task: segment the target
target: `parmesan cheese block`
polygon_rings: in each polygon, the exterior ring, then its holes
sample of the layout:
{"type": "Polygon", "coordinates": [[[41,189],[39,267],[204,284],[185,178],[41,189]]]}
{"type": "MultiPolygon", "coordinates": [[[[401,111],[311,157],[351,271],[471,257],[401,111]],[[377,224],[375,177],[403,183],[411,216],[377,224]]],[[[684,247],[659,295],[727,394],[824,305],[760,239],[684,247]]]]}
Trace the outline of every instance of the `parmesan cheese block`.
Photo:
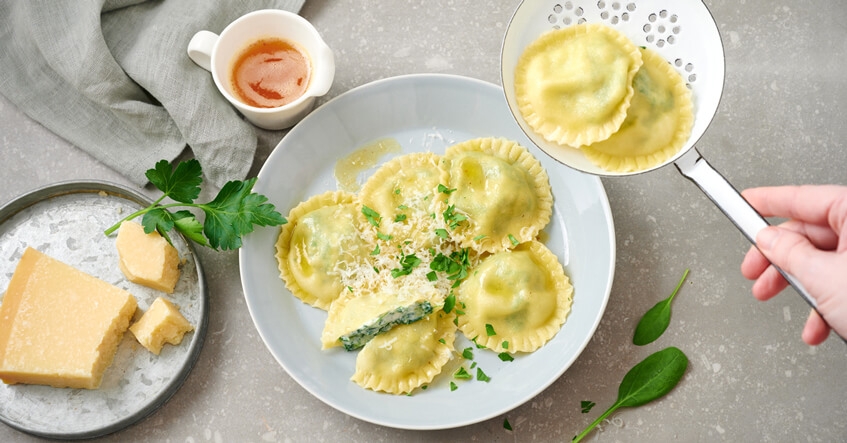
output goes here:
{"type": "Polygon", "coordinates": [[[148,234],[144,233],[144,228],[138,223],[128,221],[122,223],[116,240],[116,246],[120,257],[119,264],[121,270],[130,281],[145,286],[171,294],[179,278],[179,256],[175,248],[165,239],[155,231],[148,234]]]}
{"type": "Polygon", "coordinates": [[[179,311],[178,306],[158,296],[140,319],[129,328],[138,341],[152,353],[159,355],[165,342],[175,345],[180,344],[185,333],[193,330],[192,326],[179,311]]]}
{"type": "Polygon", "coordinates": [[[96,389],[100,385],[104,371],[111,363],[124,333],[136,309],[136,301],[132,294],[76,269],[31,248],[27,248],[21,258],[0,306],[0,379],[7,384],[23,383],[75,388],[96,389]]]}

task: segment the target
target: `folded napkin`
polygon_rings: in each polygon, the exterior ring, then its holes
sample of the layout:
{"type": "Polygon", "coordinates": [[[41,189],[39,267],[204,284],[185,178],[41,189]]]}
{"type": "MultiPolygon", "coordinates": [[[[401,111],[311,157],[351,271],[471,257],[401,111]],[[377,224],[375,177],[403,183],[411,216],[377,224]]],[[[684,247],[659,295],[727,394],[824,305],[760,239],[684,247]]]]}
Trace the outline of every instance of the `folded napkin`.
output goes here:
{"type": "Polygon", "coordinates": [[[195,0],[158,1],[130,0],[89,0],[69,1],[33,0],[0,2],[0,92],[27,115],[141,186],[148,182],[143,173],[161,159],[174,160],[188,145],[203,167],[206,178],[219,187],[229,180],[244,178],[250,169],[256,149],[256,133],[218,92],[209,73],[193,63],[187,56],[186,49],[190,39],[197,31],[204,30],[220,33],[227,24],[249,11],[271,8],[299,12],[305,0],[219,1],[195,0]]]}

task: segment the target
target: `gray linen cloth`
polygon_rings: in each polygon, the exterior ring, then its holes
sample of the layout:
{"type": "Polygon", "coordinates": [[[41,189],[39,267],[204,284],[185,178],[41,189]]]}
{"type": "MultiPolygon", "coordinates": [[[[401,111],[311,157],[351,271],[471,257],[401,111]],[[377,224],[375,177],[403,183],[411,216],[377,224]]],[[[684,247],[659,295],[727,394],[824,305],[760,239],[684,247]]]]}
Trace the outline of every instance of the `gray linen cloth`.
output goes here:
{"type": "Polygon", "coordinates": [[[174,160],[188,145],[201,164],[208,179],[219,188],[228,180],[242,180],[250,170],[257,144],[254,128],[239,115],[218,92],[209,73],[193,63],[187,56],[186,49],[190,39],[197,31],[208,30],[219,34],[231,21],[250,11],[271,8],[299,12],[305,0],[222,1],[190,0],[149,1],[139,0],[83,0],[73,1],[12,0],[0,2],[0,92],[27,115],[141,186],[148,183],[144,173],[160,159],[174,160]]]}

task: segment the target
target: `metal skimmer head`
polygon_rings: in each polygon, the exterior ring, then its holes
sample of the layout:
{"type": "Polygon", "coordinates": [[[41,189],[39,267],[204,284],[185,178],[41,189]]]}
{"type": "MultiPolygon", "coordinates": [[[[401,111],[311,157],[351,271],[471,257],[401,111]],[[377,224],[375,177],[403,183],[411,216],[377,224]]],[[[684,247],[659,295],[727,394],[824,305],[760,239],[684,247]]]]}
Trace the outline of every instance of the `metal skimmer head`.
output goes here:
{"type": "Polygon", "coordinates": [[[525,0],[517,9],[506,31],[501,56],[501,79],[509,106],[518,123],[536,145],[553,157],[571,167],[594,174],[608,176],[633,174],[605,171],[587,160],[578,149],[564,148],[545,140],[534,132],[524,121],[516,105],[514,94],[514,72],[517,61],[525,47],[545,32],[581,23],[603,23],[617,29],[627,36],[637,45],[655,50],[678,70],[693,93],[695,120],[690,138],[677,155],[664,164],[669,164],[693,147],[706,130],[717,110],[724,84],[725,64],[722,42],[715,21],[701,0],[635,0],[627,1],[591,0],[575,1],[525,0]]]}

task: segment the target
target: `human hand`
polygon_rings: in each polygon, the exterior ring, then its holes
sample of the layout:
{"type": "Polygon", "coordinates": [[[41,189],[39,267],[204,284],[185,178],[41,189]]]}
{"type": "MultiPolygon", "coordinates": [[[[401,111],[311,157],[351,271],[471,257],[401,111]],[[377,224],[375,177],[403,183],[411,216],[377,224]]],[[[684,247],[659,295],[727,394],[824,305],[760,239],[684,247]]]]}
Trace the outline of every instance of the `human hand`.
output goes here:
{"type": "Polygon", "coordinates": [[[797,279],[817,302],[818,312],[812,311],[806,322],[802,335],[803,340],[810,345],[820,344],[828,337],[831,328],[843,337],[847,337],[847,187],[830,185],[824,186],[793,186],[752,188],[742,192],[743,196],[762,216],[788,218],[783,224],[765,228],[757,235],[756,246],[749,249],[741,265],[741,272],[747,279],[756,280],[752,287],[753,296],[760,300],[769,300],[789,284],[770,263],[772,263],[797,279]]]}

